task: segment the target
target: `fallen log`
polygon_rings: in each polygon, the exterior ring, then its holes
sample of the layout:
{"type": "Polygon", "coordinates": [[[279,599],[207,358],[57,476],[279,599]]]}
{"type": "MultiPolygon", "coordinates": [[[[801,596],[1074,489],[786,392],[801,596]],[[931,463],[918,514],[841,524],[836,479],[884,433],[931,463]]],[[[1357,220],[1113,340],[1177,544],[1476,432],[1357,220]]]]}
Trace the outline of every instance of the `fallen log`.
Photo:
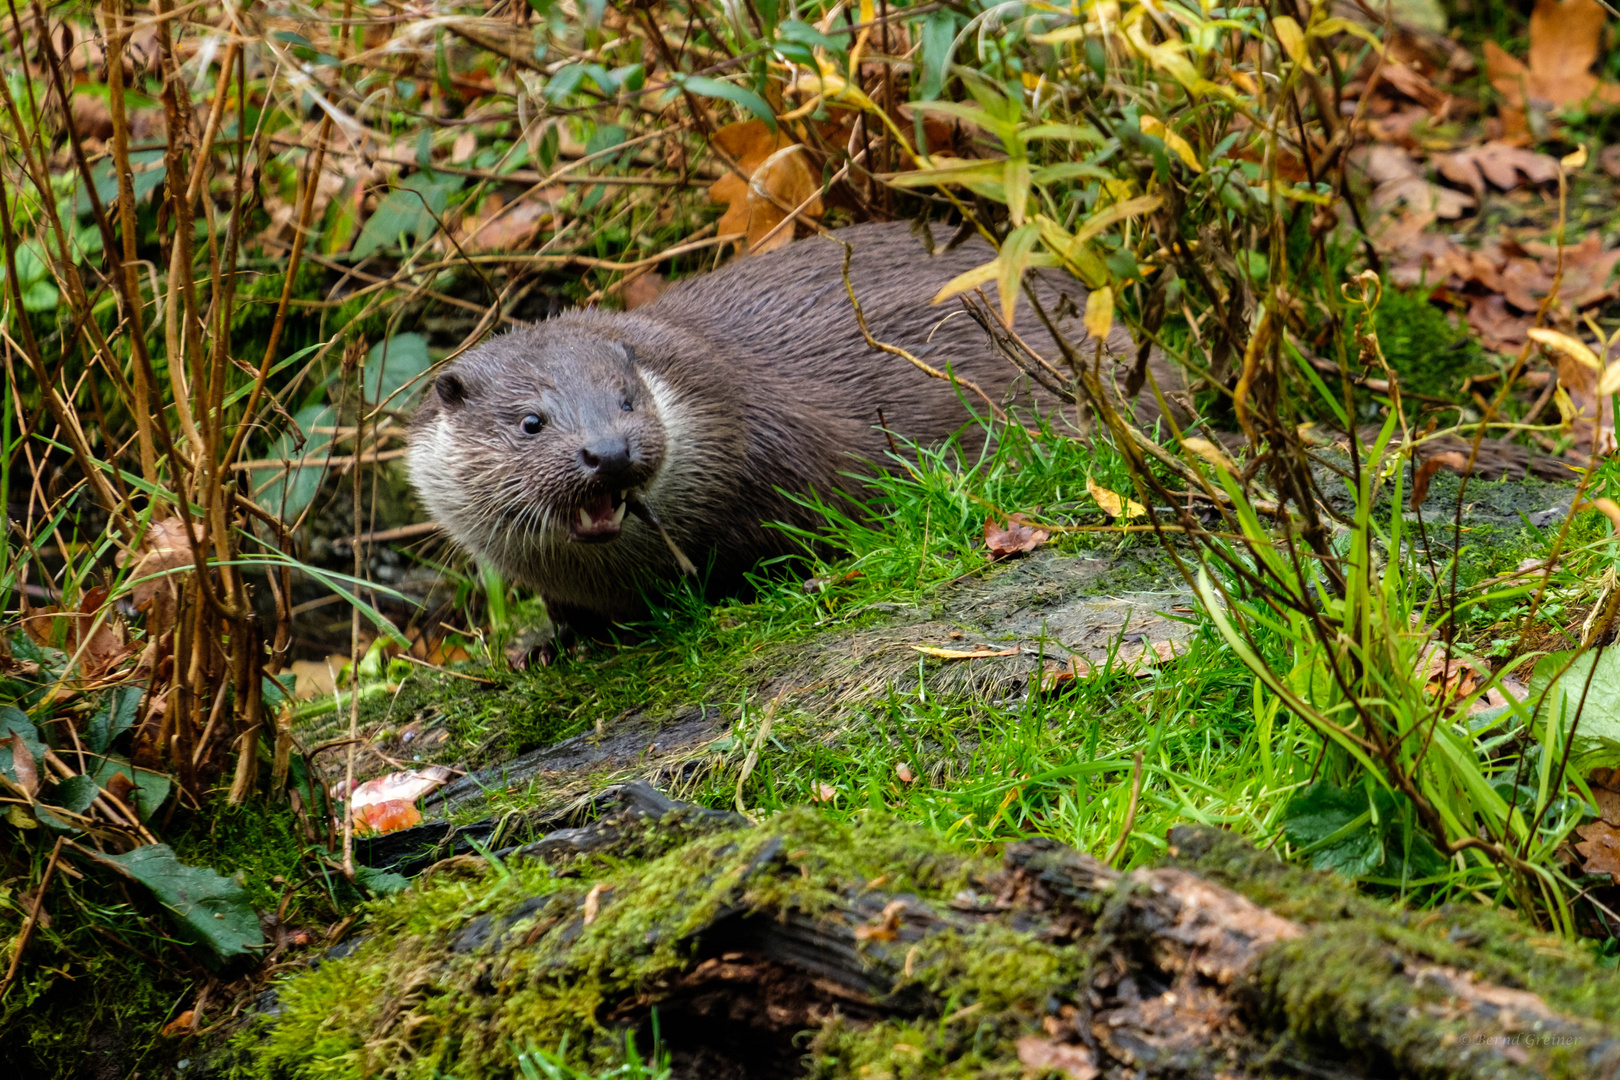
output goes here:
{"type": "Polygon", "coordinates": [[[348,953],[294,975],[206,1071],[278,1076],[513,1076],[526,1049],[558,1050],[583,1067],[607,1067],[622,1059],[627,1035],[650,1053],[655,1030],[679,1077],[1248,1077],[1620,1077],[1620,995],[1611,976],[1572,948],[1542,943],[1509,918],[1482,911],[1403,913],[1276,861],[1215,830],[1175,829],[1169,863],[1121,874],[1085,854],[1045,840],[1008,844],[998,858],[962,852],[910,826],[870,821],[850,828],[798,810],[752,828],[735,816],[670,803],[636,785],[599,821],[489,860],[460,855],[429,870],[409,892],[376,904],[348,953]]]}

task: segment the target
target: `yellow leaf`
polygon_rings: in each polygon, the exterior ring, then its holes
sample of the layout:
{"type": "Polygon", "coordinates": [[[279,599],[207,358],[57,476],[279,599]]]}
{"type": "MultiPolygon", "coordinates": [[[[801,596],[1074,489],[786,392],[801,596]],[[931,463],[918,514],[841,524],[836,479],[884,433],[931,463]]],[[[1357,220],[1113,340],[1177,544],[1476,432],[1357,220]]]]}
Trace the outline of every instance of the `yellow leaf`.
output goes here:
{"type": "Polygon", "coordinates": [[[930,302],[937,304],[951,297],[978,287],[997,279],[1000,273],[1000,258],[962,273],[945,284],[930,302]]]}
{"type": "Polygon", "coordinates": [[[1039,237],[1038,227],[1028,223],[1012,230],[1003,243],[998,260],[1000,267],[998,280],[1003,320],[1011,326],[1025,271],[1030,264],[1030,256],[1039,237]]]}
{"type": "Polygon", "coordinates": [[[1117,518],[1123,516],[1130,518],[1141,516],[1146,512],[1144,507],[1133,500],[1127,500],[1116,493],[1097,484],[1089,475],[1087,481],[1087,491],[1103,510],[1112,517],[1117,518]]]}
{"type": "Polygon", "coordinates": [[[1384,48],[1383,44],[1370,29],[1349,19],[1341,17],[1333,17],[1314,24],[1309,31],[1310,37],[1327,37],[1339,33],[1350,33],[1363,39],[1382,55],[1384,48]]]}
{"type": "Polygon", "coordinates": [[[1577,150],[1561,158],[1559,163],[1566,169],[1572,171],[1578,170],[1584,167],[1588,159],[1586,144],[1578,144],[1577,150]]]}
{"type": "Polygon", "coordinates": [[[859,22],[866,23],[872,22],[876,18],[874,0],[861,0],[860,5],[860,9],[859,22]]]}
{"type": "Polygon", "coordinates": [[[1313,71],[1307,49],[1305,35],[1297,21],[1290,16],[1278,16],[1273,21],[1273,28],[1281,45],[1287,54],[1294,62],[1307,70],[1313,71]]]}
{"type": "Polygon", "coordinates": [[[1084,322],[1087,332],[1095,339],[1101,341],[1106,339],[1111,329],[1113,318],[1114,297],[1112,287],[1105,286],[1091,293],[1087,300],[1084,322]]]}
{"type": "Polygon", "coordinates": [[[1209,440],[1199,437],[1187,437],[1182,440],[1182,447],[1205,461],[1230,474],[1236,474],[1235,465],[1222,448],[1209,440]]]}
{"type": "Polygon", "coordinates": [[[1568,430],[1578,415],[1578,411],[1564,386],[1560,383],[1555,387],[1554,402],[1560,414],[1561,426],[1568,430]]]}
{"type": "Polygon", "coordinates": [[[1021,651],[1017,648],[994,650],[987,647],[981,647],[970,649],[949,649],[930,646],[911,645],[913,649],[924,655],[939,659],[952,660],[997,657],[1017,655],[1021,651]]]}
{"type": "Polygon", "coordinates": [[[1143,134],[1157,137],[1165,143],[1166,147],[1177,155],[1195,172],[1202,172],[1202,168],[1191,145],[1182,136],[1169,129],[1159,118],[1144,115],[1140,119],[1140,128],[1143,134]]]}
{"type": "Polygon", "coordinates": [[[1147,195],[1114,204],[1092,215],[1074,235],[1075,242],[1083,243],[1119,221],[1155,210],[1163,203],[1163,197],[1159,195],[1147,195]]]}
{"type": "Polygon", "coordinates": [[[1025,224],[1025,216],[1031,184],[1029,162],[1027,158],[1019,157],[1006,160],[1004,168],[1003,187],[1011,221],[1016,227],[1025,224]]]}
{"type": "Polygon", "coordinates": [[[1577,339],[1559,332],[1541,328],[1535,328],[1528,331],[1528,336],[1546,347],[1561,352],[1594,371],[1602,372],[1603,364],[1588,346],[1577,339]]]}
{"type": "Polygon", "coordinates": [[[1084,39],[1087,35],[1087,26],[1078,23],[1069,25],[1047,33],[1032,35],[1031,40],[1038,44],[1049,45],[1055,45],[1084,39]]]}
{"type": "Polygon", "coordinates": [[[1597,392],[1601,399],[1620,391],[1620,360],[1608,365],[1604,370],[1598,382],[1597,392]]]}

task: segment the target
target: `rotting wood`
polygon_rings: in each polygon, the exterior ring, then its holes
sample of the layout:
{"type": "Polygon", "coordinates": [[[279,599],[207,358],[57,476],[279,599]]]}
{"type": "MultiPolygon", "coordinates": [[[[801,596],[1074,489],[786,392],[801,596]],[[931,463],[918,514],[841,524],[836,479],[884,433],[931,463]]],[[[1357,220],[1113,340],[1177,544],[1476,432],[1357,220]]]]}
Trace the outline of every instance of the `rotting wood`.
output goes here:
{"type": "MultiPolygon", "coordinates": [[[[736,815],[673,803],[643,783],[604,793],[607,810],[598,821],[504,853],[508,867],[538,855],[550,869],[553,891],[483,902],[497,879],[482,860],[461,856],[435,867],[419,890],[447,875],[485,910],[427,937],[403,935],[361,943],[339,973],[329,963],[305,980],[363,978],[368,967],[410,957],[408,993],[354,1028],[355,1044],[380,1055],[407,1031],[424,1040],[454,1012],[454,1052],[434,1066],[468,1078],[497,1073],[511,1025],[544,1012],[550,1026],[524,1028],[539,1046],[567,1041],[600,1064],[629,1030],[647,1033],[655,1009],[679,1076],[897,1076],[1222,1077],[1275,1075],[1350,1077],[1620,1077],[1620,1035],[1614,994],[1569,995],[1571,987],[1603,976],[1579,961],[1538,959],[1535,973],[1512,973],[1501,940],[1469,947],[1445,927],[1410,929],[1398,913],[1303,871],[1266,878],[1267,857],[1219,831],[1184,827],[1172,831],[1172,864],[1120,873],[1084,853],[1044,840],[1008,844],[998,860],[964,855],[921,833],[879,823],[849,831],[801,810],[749,829],[736,815]],[[1259,892],[1295,889],[1292,900],[1267,907],[1220,882],[1246,863],[1259,892]],[[1584,1004],[1560,1010],[1547,994],[1584,1004]]],[[[300,1061],[300,1011],[319,1007],[318,984],[293,982],[291,1001],[259,1044],[300,1061]]],[[[324,1043],[354,1019],[319,1016],[324,1043]]],[[[391,1062],[376,1056],[367,1067],[388,1074],[391,1062]]]]}

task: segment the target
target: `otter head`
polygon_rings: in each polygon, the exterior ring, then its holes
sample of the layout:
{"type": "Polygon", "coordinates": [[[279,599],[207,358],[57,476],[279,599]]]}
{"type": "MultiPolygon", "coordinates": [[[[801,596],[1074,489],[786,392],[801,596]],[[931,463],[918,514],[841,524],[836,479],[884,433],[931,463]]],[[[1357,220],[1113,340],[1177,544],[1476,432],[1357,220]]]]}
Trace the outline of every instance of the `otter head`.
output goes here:
{"type": "Polygon", "coordinates": [[[626,510],[658,475],[665,460],[666,436],[653,395],[639,371],[633,347],[582,327],[550,325],[514,332],[489,341],[440,373],[413,421],[409,459],[412,478],[436,520],[460,542],[520,579],[534,579],[547,550],[566,544],[615,544],[626,525],[626,510]]]}

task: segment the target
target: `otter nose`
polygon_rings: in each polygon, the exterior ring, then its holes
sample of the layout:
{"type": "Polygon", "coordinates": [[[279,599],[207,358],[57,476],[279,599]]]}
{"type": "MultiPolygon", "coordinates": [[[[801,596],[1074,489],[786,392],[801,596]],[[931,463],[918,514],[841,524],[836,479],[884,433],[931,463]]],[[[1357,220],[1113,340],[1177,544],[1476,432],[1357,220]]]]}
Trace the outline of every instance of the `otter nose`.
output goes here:
{"type": "Polygon", "coordinates": [[[620,435],[597,439],[580,448],[577,459],[586,472],[608,483],[623,477],[631,471],[633,460],[628,440],[620,435]]]}

